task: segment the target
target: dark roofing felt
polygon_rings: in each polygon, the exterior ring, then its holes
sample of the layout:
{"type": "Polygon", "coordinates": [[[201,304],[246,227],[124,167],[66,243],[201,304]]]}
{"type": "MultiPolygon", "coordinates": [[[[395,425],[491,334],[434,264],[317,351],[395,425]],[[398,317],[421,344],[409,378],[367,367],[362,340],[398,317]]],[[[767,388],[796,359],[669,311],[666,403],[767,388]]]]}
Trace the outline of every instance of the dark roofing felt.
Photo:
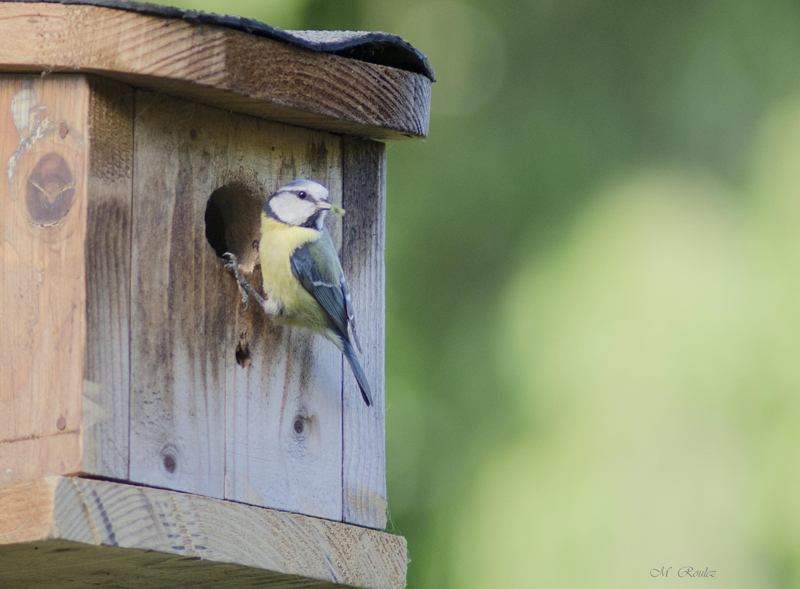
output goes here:
{"type": "Polygon", "coordinates": [[[193,23],[215,25],[281,41],[310,50],[392,67],[422,74],[435,81],[434,73],[425,55],[398,36],[381,32],[357,31],[288,31],[267,25],[253,19],[230,15],[222,15],[128,0],[0,0],[0,2],[41,2],[100,6],[155,16],[180,19],[193,23]]]}

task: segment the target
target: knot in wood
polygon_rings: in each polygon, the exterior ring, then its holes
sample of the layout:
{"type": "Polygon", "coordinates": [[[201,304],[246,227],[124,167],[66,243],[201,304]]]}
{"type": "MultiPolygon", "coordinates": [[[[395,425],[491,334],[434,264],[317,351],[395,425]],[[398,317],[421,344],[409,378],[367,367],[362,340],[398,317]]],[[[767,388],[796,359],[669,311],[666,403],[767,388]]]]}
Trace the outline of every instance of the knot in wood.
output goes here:
{"type": "Polygon", "coordinates": [[[167,472],[171,474],[175,472],[177,468],[177,459],[174,452],[171,448],[165,448],[162,452],[162,462],[164,467],[167,472]]]}
{"type": "Polygon", "coordinates": [[[65,217],[71,208],[75,191],[75,182],[71,171],[66,161],[58,153],[50,152],[41,157],[29,175],[26,184],[26,205],[30,220],[35,224],[43,227],[54,226],[65,217]]]}

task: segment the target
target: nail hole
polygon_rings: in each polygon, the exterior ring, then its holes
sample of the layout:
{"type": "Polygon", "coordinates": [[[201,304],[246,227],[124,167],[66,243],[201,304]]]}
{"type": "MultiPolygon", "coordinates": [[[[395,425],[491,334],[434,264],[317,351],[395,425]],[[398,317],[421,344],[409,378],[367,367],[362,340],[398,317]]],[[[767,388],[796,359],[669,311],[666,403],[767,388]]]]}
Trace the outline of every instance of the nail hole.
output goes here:
{"type": "Polygon", "coordinates": [[[66,419],[62,414],[57,420],[56,426],[59,431],[63,431],[66,429],[67,421],[66,423],[66,419]]]}
{"type": "Polygon", "coordinates": [[[305,421],[303,417],[297,416],[294,422],[294,430],[296,434],[300,435],[303,433],[305,426],[305,421]]]}

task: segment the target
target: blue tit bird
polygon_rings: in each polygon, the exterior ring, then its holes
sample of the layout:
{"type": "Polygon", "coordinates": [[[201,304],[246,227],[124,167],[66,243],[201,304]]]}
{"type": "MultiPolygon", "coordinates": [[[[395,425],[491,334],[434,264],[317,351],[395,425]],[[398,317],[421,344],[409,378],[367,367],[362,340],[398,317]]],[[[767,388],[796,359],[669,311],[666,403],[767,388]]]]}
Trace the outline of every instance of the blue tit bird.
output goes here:
{"type": "Polygon", "coordinates": [[[226,252],[227,267],[234,271],[245,305],[252,296],[276,324],[302,327],[319,333],[334,343],[345,356],[359,385],[363,399],[369,407],[372,403],[370,388],[352,343],[362,350],[356,333],[354,312],[348,285],[331,237],[324,223],[327,212],[345,213],[330,203],[328,188],[314,181],[302,179],[290,182],[269,197],[262,209],[259,248],[264,297],[260,296],[240,273],[235,255],[226,252]]]}

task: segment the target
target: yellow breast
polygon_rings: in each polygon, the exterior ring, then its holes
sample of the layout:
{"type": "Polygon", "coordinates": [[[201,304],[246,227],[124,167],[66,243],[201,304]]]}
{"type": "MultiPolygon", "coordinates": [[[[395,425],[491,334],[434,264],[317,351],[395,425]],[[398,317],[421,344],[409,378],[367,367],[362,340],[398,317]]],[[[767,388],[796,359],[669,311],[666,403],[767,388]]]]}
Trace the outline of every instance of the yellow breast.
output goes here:
{"type": "Polygon", "coordinates": [[[293,274],[290,263],[290,258],[293,252],[304,245],[319,238],[319,232],[309,228],[288,226],[262,214],[262,228],[259,249],[264,293],[266,297],[267,311],[280,323],[303,325],[310,328],[322,329],[327,322],[323,311],[317,302],[303,287],[293,274]]]}

